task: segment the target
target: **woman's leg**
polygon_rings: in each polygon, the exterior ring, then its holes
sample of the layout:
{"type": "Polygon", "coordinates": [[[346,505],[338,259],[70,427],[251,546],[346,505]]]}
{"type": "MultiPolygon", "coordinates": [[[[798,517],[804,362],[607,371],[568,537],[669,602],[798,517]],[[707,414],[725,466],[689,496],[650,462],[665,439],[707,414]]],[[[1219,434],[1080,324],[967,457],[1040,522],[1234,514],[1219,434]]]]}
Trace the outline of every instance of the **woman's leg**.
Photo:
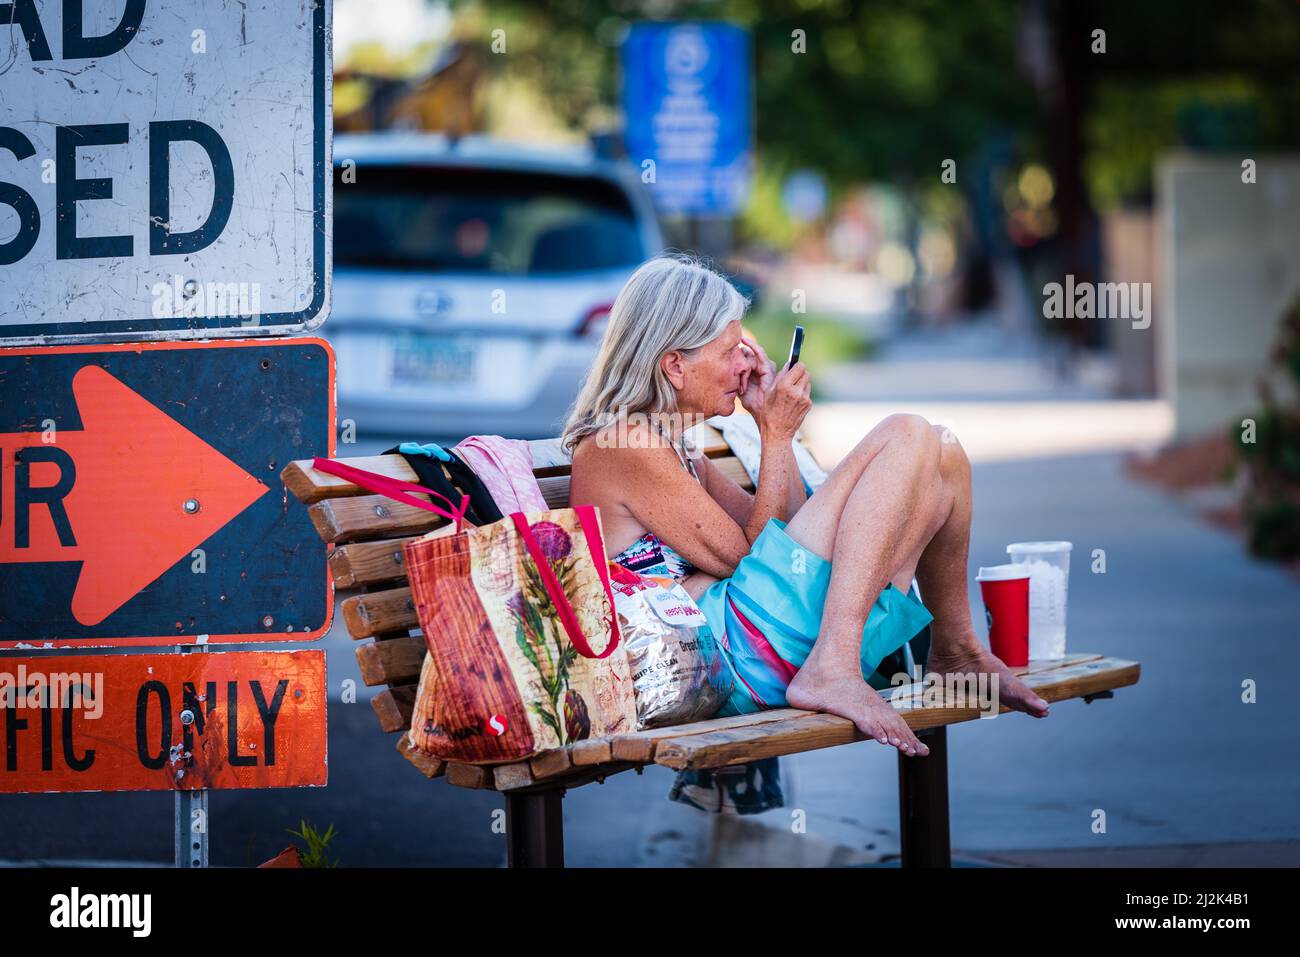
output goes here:
{"type": "MultiPolygon", "coordinates": [[[[968,578],[969,543],[972,514],[971,472],[968,458],[954,434],[945,427],[935,425],[941,440],[940,472],[946,487],[953,492],[953,504],[944,522],[922,550],[914,567],[924,602],[936,617],[931,629],[931,644],[925,671],[943,675],[986,673],[997,676],[996,691],[1002,704],[1037,717],[1047,716],[1047,702],[1035,694],[999,659],[986,650],[977,637],[969,611],[968,578]]],[[[894,581],[902,591],[908,586],[894,581]]]]}
{"type": "Polygon", "coordinates": [[[909,754],[926,754],[929,750],[914,736],[901,716],[862,679],[860,657],[863,628],[876,597],[895,577],[906,560],[920,552],[952,511],[953,493],[946,488],[939,468],[942,451],[938,434],[922,417],[894,414],[875,428],[844,460],[786,526],[789,536],[832,562],[831,577],[820,632],[811,652],[787,690],[787,701],[794,707],[835,713],[850,718],[864,732],[909,754]]]}
{"type": "Polygon", "coordinates": [[[920,593],[935,618],[930,630],[931,643],[925,671],[941,675],[997,675],[997,698],[1011,709],[1045,719],[1049,705],[979,642],[971,618],[967,578],[969,574],[972,503],[970,461],[957,438],[945,425],[934,425],[935,432],[940,438],[939,473],[952,496],[952,504],[926,536],[927,541],[904,562],[892,580],[895,588],[905,593],[914,577],[920,585],[920,593]]]}

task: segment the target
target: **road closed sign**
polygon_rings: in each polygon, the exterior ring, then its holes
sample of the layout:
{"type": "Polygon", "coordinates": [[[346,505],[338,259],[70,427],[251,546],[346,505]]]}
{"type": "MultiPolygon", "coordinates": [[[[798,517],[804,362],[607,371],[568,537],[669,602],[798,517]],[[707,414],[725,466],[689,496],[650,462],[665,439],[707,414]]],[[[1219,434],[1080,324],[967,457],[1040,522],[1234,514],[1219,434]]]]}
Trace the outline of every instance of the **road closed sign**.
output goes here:
{"type": "Polygon", "coordinates": [[[163,339],[294,332],[318,326],[327,314],[330,282],[330,165],[331,65],[329,0],[63,0],[0,1],[0,344],[36,344],[79,336],[163,339]]]}
{"type": "Polygon", "coordinates": [[[319,786],[327,784],[327,713],[325,652],[307,651],[0,658],[0,717],[6,746],[0,764],[0,793],[147,790],[179,790],[319,786]]]}
{"type": "Polygon", "coordinates": [[[289,460],[333,455],[334,357],[328,342],[307,336],[223,341],[46,346],[0,349],[0,648],[58,648],[316,639],[328,629],[333,607],[325,544],[279,477],[289,460]]]}

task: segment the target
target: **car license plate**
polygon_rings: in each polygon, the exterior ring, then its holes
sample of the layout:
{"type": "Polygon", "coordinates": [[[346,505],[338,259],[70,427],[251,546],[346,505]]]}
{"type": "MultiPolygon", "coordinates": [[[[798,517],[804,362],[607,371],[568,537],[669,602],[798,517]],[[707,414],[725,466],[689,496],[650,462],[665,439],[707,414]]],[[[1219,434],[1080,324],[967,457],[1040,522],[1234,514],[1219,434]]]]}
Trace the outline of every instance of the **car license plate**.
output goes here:
{"type": "Polygon", "coordinates": [[[394,384],[422,385],[426,384],[465,383],[473,380],[475,376],[476,347],[473,341],[465,337],[408,336],[395,339],[392,344],[391,377],[394,384]]]}

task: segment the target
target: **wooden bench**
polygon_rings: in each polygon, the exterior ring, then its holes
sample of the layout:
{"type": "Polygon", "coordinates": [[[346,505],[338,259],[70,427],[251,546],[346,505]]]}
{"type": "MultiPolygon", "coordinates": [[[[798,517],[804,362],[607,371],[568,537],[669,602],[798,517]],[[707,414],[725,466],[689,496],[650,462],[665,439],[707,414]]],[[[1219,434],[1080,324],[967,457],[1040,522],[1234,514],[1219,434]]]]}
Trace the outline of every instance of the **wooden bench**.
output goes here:
{"type": "MultiPolygon", "coordinates": [[[[432,513],[362,490],[341,478],[314,470],[309,459],[290,463],[281,473],[286,487],[309,508],[311,521],[331,548],[329,567],[336,591],[353,593],[340,605],[366,685],[386,687],[372,701],[382,731],[397,734],[397,750],[427,778],[443,777],[454,786],[502,791],[506,799],[509,866],[563,866],[562,796],[566,790],[653,763],[676,769],[714,768],[868,740],[851,721],[834,715],[785,708],[579,742],[518,762],[486,766],[444,762],[411,749],[407,738],[425,646],[406,580],[402,544],[447,523],[432,513]]],[[[927,757],[898,757],[902,866],[950,866],[946,741],[946,726],[979,718],[978,703],[949,702],[943,707],[921,707],[924,687],[912,685],[883,690],[900,707],[909,725],[931,749],[927,757]]],[[[1081,697],[1087,702],[1139,681],[1139,663],[1077,652],[1059,661],[1036,661],[1017,671],[1048,702],[1081,697]]],[[[569,464],[556,439],[530,442],[537,479],[547,502],[555,508],[569,505],[569,464]]],[[[722,470],[751,492],[753,483],[720,434],[710,428],[700,437],[706,453],[722,470]]],[[[418,480],[401,455],[343,458],[349,464],[409,481],[418,480]]],[[[928,647],[928,630],[912,640],[916,648],[928,647]]]]}

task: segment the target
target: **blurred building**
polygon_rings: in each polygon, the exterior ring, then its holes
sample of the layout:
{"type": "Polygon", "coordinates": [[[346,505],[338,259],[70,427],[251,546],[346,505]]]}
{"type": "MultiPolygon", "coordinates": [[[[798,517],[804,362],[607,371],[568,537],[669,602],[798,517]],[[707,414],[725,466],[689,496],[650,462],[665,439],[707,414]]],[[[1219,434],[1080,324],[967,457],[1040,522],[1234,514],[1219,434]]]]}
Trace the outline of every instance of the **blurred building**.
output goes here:
{"type": "Polygon", "coordinates": [[[1156,246],[1160,252],[1160,295],[1152,330],[1159,357],[1158,376],[1161,394],[1174,401],[1179,438],[1227,428],[1259,406],[1258,382],[1269,373],[1269,361],[1284,313],[1300,289],[1300,156],[1256,155],[1254,182],[1243,182],[1243,157],[1180,154],[1167,157],[1158,166],[1156,246]]]}

